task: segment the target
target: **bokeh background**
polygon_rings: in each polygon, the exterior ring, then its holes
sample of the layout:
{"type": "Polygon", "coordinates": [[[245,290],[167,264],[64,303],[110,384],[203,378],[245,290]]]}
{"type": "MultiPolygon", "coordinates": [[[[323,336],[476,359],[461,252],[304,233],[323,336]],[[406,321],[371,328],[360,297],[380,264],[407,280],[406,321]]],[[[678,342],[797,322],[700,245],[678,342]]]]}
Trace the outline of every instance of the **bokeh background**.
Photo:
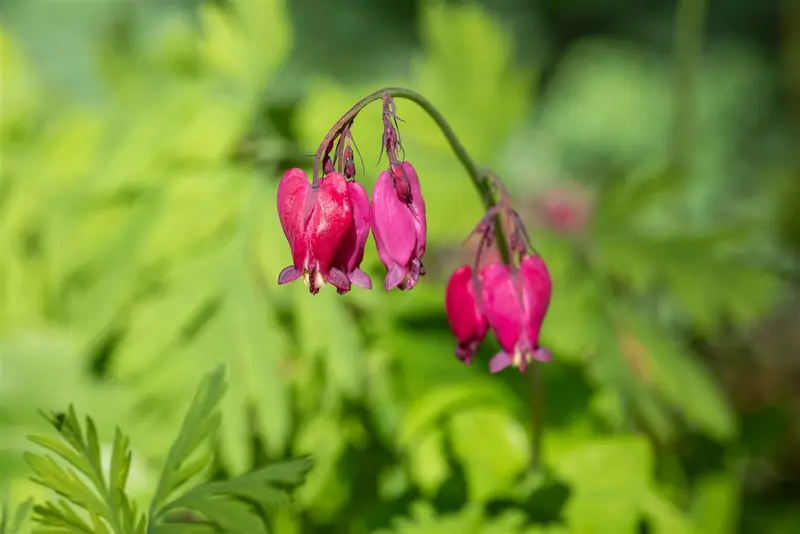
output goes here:
{"type": "MultiPolygon", "coordinates": [[[[135,461],[129,491],[145,500],[200,377],[222,362],[231,381],[216,445],[223,473],[239,473],[271,459],[312,452],[317,462],[292,507],[274,512],[277,533],[515,534],[660,533],[669,534],[792,533],[800,526],[800,417],[800,267],[800,3],[782,1],[626,0],[369,1],[265,0],[3,0],[0,14],[0,499],[15,502],[40,493],[22,461],[26,434],[46,426],[36,410],[64,409],[69,402],[95,417],[107,440],[116,424],[131,435],[135,461]],[[411,293],[355,290],[343,298],[327,289],[312,298],[301,283],[278,287],[274,280],[291,259],[276,216],[275,193],[283,169],[310,165],[318,144],[333,122],[361,97],[387,84],[416,88],[438,106],[474,157],[503,175],[554,278],[554,298],[542,335],[556,359],[541,368],[540,406],[531,379],[512,370],[490,377],[485,364],[497,346],[488,342],[472,367],[457,363],[443,310],[444,285],[453,268],[470,259],[470,245],[460,244],[483,213],[476,193],[433,122],[410,102],[398,101],[405,155],[419,171],[429,210],[428,274],[411,293]],[[542,432],[541,469],[531,470],[533,426],[542,432]]],[[[362,157],[357,176],[369,190],[380,171],[380,105],[361,113],[353,129],[362,157]]],[[[376,281],[384,275],[371,241],[365,264],[376,281]]]]}

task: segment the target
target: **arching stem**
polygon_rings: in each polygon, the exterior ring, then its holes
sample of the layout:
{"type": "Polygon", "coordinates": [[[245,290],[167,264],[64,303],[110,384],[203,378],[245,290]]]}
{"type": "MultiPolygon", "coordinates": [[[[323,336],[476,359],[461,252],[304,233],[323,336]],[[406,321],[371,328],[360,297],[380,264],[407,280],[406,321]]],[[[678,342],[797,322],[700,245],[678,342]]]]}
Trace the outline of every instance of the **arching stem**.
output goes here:
{"type": "MultiPolygon", "coordinates": [[[[480,168],[472,159],[445,118],[430,101],[415,91],[409,89],[397,87],[386,87],[378,90],[366,96],[359,101],[336,122],[323,139],[315,156],[313,171],[313,179],[316,184],[319,176],[320,162],[326,149],[341,133],[345,126],[349,124],[363,108],[375,101],[382,101],[385,96],[412,101],[423,109],[435,122],[445,137],[454,153],[468,174],[487,211],[496,203],[491,181],[487,179],[491,171],[480,168]]],[[[499,248],[504,261],[511,261],[508,253],[509,244],[506,238],[501,224],[496,224],[496,229],[498,242],[506,245],[499,248]]]]}

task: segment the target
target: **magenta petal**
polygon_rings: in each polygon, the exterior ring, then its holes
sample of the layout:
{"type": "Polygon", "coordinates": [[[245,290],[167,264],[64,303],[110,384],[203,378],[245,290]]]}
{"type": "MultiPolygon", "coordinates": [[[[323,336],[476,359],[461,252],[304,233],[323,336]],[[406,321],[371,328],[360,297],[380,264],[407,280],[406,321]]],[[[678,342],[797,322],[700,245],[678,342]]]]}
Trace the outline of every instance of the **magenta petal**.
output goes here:
{"type": "Polygon", "coordinates": [[[525,256],[522,261],[518,275],[521,280],[523,301],[525,313],[525,323],[526,339],[532,348],[538,345],[539,333],[550,303],[552,288],[552,283],[546,265],[540,256],[525,256]]]}
{"type": "Polygon", "coordinates": [[[416,256],[421,259],[426,250],[427,219],[426,218],[426,205],[421,190],[420,182],[417,173],[411,164],[407,162],[401,162],[400,167],[410,186],[411,196],[411,205],[417,237],[416,248],[416,256]]]}
{"type": "Polygon", "coordinates": [[[388,291],[400,285],[403,281],[407,275],[407,271],[402,267],[394,263],[388,270],[387,274],[385,278],[385,290],[388,291]]]}
{"type": "Polygon", "coordinates": [[[538,347],[533,353],[532,357],[536,360],[543,362],[548,362],[552,360],[552,355],[549,350],[543,347],[538,347]]]}
{"type": "MultiPolygon", "coordinates": [[[[417,232],[413,215],[408,206],[399,199],[389,172],[385,171],[380,174],[373,191],[371,215],[372,229],[379,257],[389,271],[396,267],[406,270],[416,250],[417,232]]],[[[389,283],[387,274],[387,286],[396,287],[397,283],[389,283]]]]}
{"type": "Polygon", "coordinates": [[[349,198],[347,183],[344,177],[337,173],[331,173],[320,180],[316,205],[312,212],[308,225],[308,231],[307,235],[312,256],[312,262],[317,262],[319,269],[324,278],[333,265],[342,241],[353,225],[352,208],[349,198]]]}
{"type": "Polygon", "coordinates": [[[458,342],[456,354],[459,358],[469,363],[477,347],[484,338],[488,328],[486,320],[478,306],[475,296],[476,292],[475,281],[472,274],[472,269],[468,266],[463,266],[455,271],[448,282],[445,295],[445,310],[450,327],[458,342]]]}
{"type": "Polygon", "coordinates": [[[308,214],[307,206],[309,201],[313,202],[311,187],[303,170],[294,168],[289,170],[283,175],[277,191],[277,208],[282,228],[287,239],[292,253],[293,263],[296,267],[302,269],[307,250],[306,221],[308,214]]]}
{"type": "Polygon", "coordinates": [[[353,215],[355,234],[355,247],[347,265],[347,271],[352,272],[357,269],[363,259],[365,245],[369,235],[371,222],[371,211],[369,198],[363,186],[356,182],[349,182],[348,186],[353,215]]]}
{"type": "Polygon", "coordinates": [[[348,292],[351,288],[351,284],[350,280],[344,272],[337,268],[331,268],[325,277],[326,281],[334,286],[338,289],[343,292],[348,292]]]}
{"type": "Polygon", "coordinates": [[[523,313],[522,304],[513,283],[510,271],[510,267],[501,263],[494,263],[484,268],[480,274],[482,286],[482,300],[483,312],[499,343],[503,350],[511,354],[515,352],[523,332],[523,313]]]}
{"type": "Polygon", "coordinates": [[[372,283],[369,275],[359,268],[357,268],[348,275],[352,284],[365,289],[372,289],[372,283]]]}
{"type": "Polygon", "coordinates": [[[278,282],[279,285],[286,284],[294,281],[300,278],[303,274],[303,269],[295,267],[294,265],[285,268],[279,273],[278,282]]]}
{"type": "Polygon", "coordinates": [[[505,369],[513,364],[513,358],[509,353],[505,352],[500,352],[491,358],[489,365],[490,373],[494,374],[504,369],[505,369]]]}

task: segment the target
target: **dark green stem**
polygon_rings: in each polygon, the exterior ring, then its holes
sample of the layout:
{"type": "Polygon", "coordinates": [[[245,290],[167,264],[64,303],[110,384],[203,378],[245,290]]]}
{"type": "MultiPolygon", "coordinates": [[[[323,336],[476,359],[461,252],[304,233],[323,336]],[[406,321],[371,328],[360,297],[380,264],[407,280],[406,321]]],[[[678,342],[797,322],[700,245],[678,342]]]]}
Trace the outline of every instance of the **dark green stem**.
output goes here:
{"type": "MultiPolygon", "coordinates": [[[[321,159],[326,149],[341,133],[345,126],[352,122],[358,113],[370,103],[381,100],[388,94],[394,98],[409,100],[421,107],[435,122],[447,140],[451,148],[468,174],[486,209],[490,209],[496,202],[491,180],[487,179],[491,171],[478,166],[470,156],[443,115],[438,111],[432,103],[423,96],[415,91],[409,89],[397,87],[386,87],[378,90],[361,99],[336,122],[323,139],[314,159],[313,178],[315,182],[318,178],[321,159]]],[[[508,242],[501,224],[496,224],[497,241],[506,245],[499,248],[504,261],[508,263],[510,259],[508,242]]]]}

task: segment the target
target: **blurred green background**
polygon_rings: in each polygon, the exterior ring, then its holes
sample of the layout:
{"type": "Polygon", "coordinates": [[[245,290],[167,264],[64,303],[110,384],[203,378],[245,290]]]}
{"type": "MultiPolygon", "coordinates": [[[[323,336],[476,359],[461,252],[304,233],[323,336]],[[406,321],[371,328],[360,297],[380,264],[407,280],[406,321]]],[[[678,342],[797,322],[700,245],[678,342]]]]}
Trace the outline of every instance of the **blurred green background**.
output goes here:
{"type": "MultiPolygon", "coordinates": [[[[216,445],[224,472],[239,473],[271,459],[312,452],[317,462],[292,507],[273,514],[277,533],[516,534],[705,534],[798,532],[800,489],[800,264],[800,5],[796,1],[678,0],[315,1],[309,0],[3,0],[0,10],[0,498],[16,503],[42,491],[30,482],[21,456],[26,434],[46,426],[35,410],[62,409],[70,402],[94,417],[108,440],[117,423],[133,437],[134,467],[129,489],[146,499],[199,378],[222,361],[231,384],[216,445]],[[312,298],[301,283],[277,287],[276,274],[291,261],[274,209],[277,181],[288,166],[310,167],[317,145],[335,120],[363,95],[390,84],[419,90],[441,110],[474,157],[503,175],[554,278],[554,297],[542,337],[556,358],[542,370],[542,470],[532,471],[532,382],[512,370],[490,377],[485,365],[497,345],[486,343],[475,366],[458,364],[442,306],[448,274],[471,255],[460,243],[483,214],[477,195],[433,122],[410,102],[397,101],[406,156],[419,171],[429,211],[428,275],[411,293],[355,290],[343,298],[327,288],[312,298]]],[[[356,176],[369,188],[386,162],[377,165],[382,129],[378,104],[360,114],[353,131],[364,161],[356,176]]],[[[365,264],[376,281],[385,274],[370,242],[365,264]]]]}

